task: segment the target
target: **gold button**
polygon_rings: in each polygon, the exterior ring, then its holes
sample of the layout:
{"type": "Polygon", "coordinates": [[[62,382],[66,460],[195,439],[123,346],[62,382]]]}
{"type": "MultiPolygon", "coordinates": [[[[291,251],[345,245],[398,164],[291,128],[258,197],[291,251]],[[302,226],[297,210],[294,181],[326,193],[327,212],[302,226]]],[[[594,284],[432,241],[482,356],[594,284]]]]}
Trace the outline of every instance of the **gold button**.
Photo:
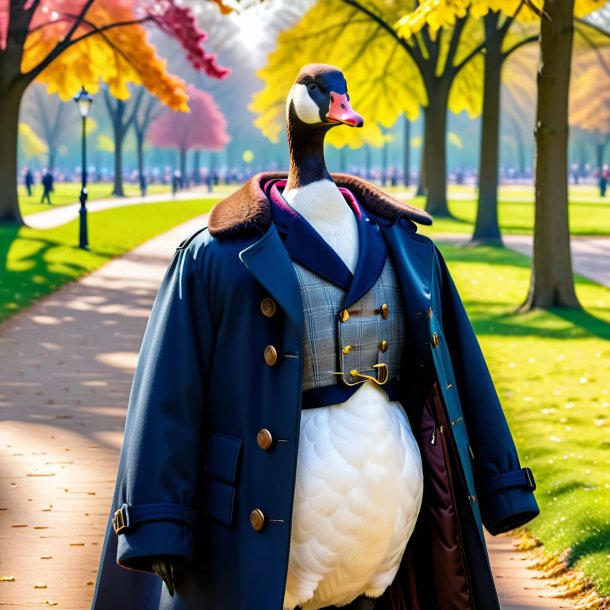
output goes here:
{"type": "Polygon", "coordinates": [[[266,451],[270,449],[273,442],[273,438],[271,433],[268,429],[264,428],[258,432],[256,439],[258,446],[262,449],[266,451]]]}
{"type": "Polygon", "coordinates": [[[379,350],[382,352],[386,352],[388,347],[388,343],[386,340],[382,340],[379,344],[379,350]]]}
{"type": "Polygon", "coordinates": [[[352,350],[352,346],[351,345],[347,345],[342,348],[342,353],[345,354],[349,354],[351,351],[352,350]]]}
{"type": "Polygon", "coordinates": [[[350,317],[349,313],[347,309],[343,309],[339,314],[339,318],[341,322],[346,322],[349,318],[350,317]]]}
{"type": "Polygon", "coordinates": [[[269,344],[264,351],[264,360],[268,366],[273,366],[277,363],[278,357],[277,351],[275,347],[269,344]]]}
{"type": "Polygon", "coordinates": [[[433,344],[435,348],[439,346],[439,338],[437,333],[435,332],[434,332],[432,337],[433,341],[433,344]]]}
{"type": "Polygon", "coordinates": [[[260,307],[261,311],[265,317],[271,318],[276,314],[277,308],[275,301],[271,298],[264,298],[261,302],[260,307]]]}
{"type": "Polygon", "coordinates": [[[380,311],[381,315],[384,320],[388,318],[389,312],[389,307],[387,304],[383,304],[380,309],[380,311]]]}
{"type": "Polygon", "coordinates": [[[249,518],[250,518],[250,522],[254,530],[258,532],[262,530],[264,526],[265,522],[265,517],[263,513],[259,508],[255,508],[255,509],[251,511],[249,518]]]}
{"type": "Polygon", "coordinates": [[[433,316],[433,310],[431,306],[429,309],[429,317],[432,318],[433,316]]]}

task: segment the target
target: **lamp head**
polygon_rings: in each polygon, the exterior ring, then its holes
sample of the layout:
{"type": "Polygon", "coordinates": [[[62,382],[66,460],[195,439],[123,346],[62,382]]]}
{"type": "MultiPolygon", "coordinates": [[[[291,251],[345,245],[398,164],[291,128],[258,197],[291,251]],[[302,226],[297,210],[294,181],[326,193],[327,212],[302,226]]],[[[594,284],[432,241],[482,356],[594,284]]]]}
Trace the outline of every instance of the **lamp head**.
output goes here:
{"type": "Polygon", "coordinates": [[[78,107],[79,112],[82,118],[87,118],[93,101],[93,97],[89,94],[83,86],[79,92],[74,98],[74,100],[78,107]]]}

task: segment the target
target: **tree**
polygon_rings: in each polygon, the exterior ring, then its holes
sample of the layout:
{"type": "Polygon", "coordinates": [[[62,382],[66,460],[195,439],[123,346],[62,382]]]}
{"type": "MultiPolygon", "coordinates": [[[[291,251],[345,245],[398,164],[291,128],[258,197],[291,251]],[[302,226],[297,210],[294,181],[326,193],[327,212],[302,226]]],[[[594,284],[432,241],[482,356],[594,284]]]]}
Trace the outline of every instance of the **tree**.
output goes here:
{"type": "Polygon", "coordinates": [[[610,139],[610,49],[597,49],[580,54],[574,66],[574,74],[570,99],[570,124],[578,127],[590,133],[594,142],[597,167],[600,171],[604,163],[604,154],[610,139]]]}
{"type": "Polygon", "coordinates": [[[339,147],[347,145],[356,148],[366,143],[376,146],[384,145],[383,128],[390,128],[402,114],[415,121],[423,106],[425,122],[424,152],[427,189],[426,209],[437,216],[449,214],[446,195],[446,120],[448,107],[457,113],[465,109],[473,115],[480,111],[482,84],[479,53],[483,47],[482,31],[478,22],[467,15],[458,19],[436,36],[427,25],[407,39],[394,25],[407,10],[415,8],[416,0],[400,3],[377,0],[365,3],[357,0],[317,1],[296,26],[279,36],[277,50],[269,56],[267,66],[258,73],[265,83],[265,89],[256,95],[251,106],[257,114],[256,124],[266,136],[275,141],[284,127],[284,112],[286,95],[300,67],[305,63],[319,61],[334,63],[343,69],[357,109],[366,119],[362,130],[337,130],[329,134],[328,142],[339,147]]]}
{"type": "Polygon", "coordinates": [[[28,90],[23,100],[21,116],[26,114],[34,127],[46,144],[48,156],[47,166],[49,170],[55,169],[55,156],[61,140],[66,137],[66,133],[79,124],[75,119],[77,114],[71,104],[61,101],[57,95],[48,95],[45,85],[34,83],[28,90]]]}
{"type": "Polygon", "coordinates": [[[205,35],[198,27],[190,9],[176,4],[176,0],[142,0],[135,2],[120,0],[31,0],[25,2],[2,2],[0,9],[0,133],[0,182],[5,186],[0,201],[0,222],[22,224],[18,205],[16,180],[17,168],[16,160],[19,108],[25,90],[36,79],[47,84],[51,93],[57,92],[62,99],[70,99],[83,84],[96,93],[100,78],[107,82],[116,97],[123,98],[128,95],[127,83],[142,84],[172,108],[187,109],[187,98],[183,83],[166,72],[165,65],[148,42],[142,24],[151,23],[179,42],[193,66],[213,77],[222,78],[227,72],[218,66],[214,56],[207,54],[202,45],[205,35]]]}
{"type": "Polygon", "coordinates": [[[186,175],[186,153],[192,149],[201,149],[213,151],[220,150],[228,143],[227,124],[224,116],[210,95],[189,84],[188,88],[190,113],[166,112],[154,121],[150,127],[149,140],[153,145],[163,148],[177,148],[180,153],[180,167],[183,179],[186,175]]]}
{"type": "MultiPolygon", "coordinates": [[[[526,9],[542,16],[540,32],[540,54],[538,74],[538,95],[535,132],[536,142],[536,201],[533,262],[529,293],[521,309],[525,311],[535,308],[566,307],[580,307],[574,288],[570,250],[567,183],[568,115],[568,103],[575,14],[581,17],[602,6],[602,0],[544,0],[541,6],[529,0],[526,9]]],[[[448,23],[469,10],[481,15],[501,7],[503,11],[513,10],[517,0],[509,0],[499,3],[494,0],[425,0],[409,19],[416,27],[419,21],[448,23]]]]}
{"type": "Polygon", "coordinates": [[[142,187],[146,179],[144,172],[144,143],[151,124],[160,114],[162,110],[158,99],[143,90],[143,96],[137,108],[133,125],[136,138],[136,145],[139,183],[142,187]]]}
{"type": "Polygon", "coordinates": [[[113,98],[106,87],[105,87],[103,92],[105,105],[112,124],[114,140],[114,184],[112,194],[117,197],[122,197],[125,195],[123,187],[123,173],[122,152],[124,139],[135,118],[142,99],[144,88],[140,88],[135,97],[131,96],[127,101],[113,98]]]}

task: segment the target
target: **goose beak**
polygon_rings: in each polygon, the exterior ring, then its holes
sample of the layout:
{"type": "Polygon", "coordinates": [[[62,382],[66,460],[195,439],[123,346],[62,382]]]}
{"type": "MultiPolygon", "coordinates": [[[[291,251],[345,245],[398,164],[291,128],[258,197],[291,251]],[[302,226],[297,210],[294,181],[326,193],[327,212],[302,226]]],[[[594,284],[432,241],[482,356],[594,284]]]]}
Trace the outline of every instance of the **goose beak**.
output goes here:
{"type": "Polygon", "coordinates": [[[331,101],[329,110],[325,118],[331,123],[344,124],[354,127],[363,127],[363,117],[354,111],[351,107],[346,94],[338,94],[331,91],[330,96],[331,101]]]}

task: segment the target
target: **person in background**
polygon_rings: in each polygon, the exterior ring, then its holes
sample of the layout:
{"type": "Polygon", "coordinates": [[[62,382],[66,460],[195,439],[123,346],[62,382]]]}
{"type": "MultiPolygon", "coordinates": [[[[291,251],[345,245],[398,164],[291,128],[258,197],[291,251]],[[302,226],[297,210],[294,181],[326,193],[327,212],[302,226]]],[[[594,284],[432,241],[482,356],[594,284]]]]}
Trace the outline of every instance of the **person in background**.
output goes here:
{"type": "Polygon", "coordinates": [[[599,180],[600,196],[605,197],[606,192],[608,184],[608,181],[610,177],[610,169],[608,164],[604,164],[600,172],[599,180]]]}
{"type": "Polygon", "coordinates": [[[34,179],[33,174],[30,168],[27,168],[27,170],[24,177],[24,181],[27,192],[30,197],[32,196],[32,190],[34,183],[34,179]]]}
{"type": "Polygon", "coordinates": [[[45,170],[42,179],[43,193],[41,201],[41,204],[44,204],[46,198],[47,204],[51,205],[50,193],[54,190],[54,179],[53,175],[51,171],[45,170]]]}

